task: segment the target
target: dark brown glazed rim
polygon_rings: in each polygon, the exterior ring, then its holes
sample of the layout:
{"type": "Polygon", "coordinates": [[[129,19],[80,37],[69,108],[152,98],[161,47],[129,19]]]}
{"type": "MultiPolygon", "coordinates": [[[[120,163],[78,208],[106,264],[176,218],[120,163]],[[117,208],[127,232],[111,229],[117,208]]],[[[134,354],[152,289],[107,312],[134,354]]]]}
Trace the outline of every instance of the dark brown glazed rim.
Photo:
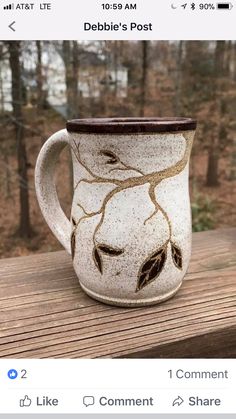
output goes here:
{"type": "Polygon", "coordinates": [[[144,133],[169,132],[176,132],[190,130],[195,130],[197,125],[197,121],[190,118],[183,118],[178,118],[100,118],[82,119],[68,120],[66,126],[68,131],[78,133],[89,133],[114,134],[118,133],[123,134],[144,133]]]}

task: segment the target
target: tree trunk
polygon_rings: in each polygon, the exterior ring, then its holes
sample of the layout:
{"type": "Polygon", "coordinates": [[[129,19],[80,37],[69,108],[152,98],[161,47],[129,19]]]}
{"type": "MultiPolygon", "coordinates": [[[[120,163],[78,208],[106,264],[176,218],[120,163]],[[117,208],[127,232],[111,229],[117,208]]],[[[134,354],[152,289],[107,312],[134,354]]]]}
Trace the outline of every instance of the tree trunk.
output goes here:
{"type": "Polygon", "coordinates": [[[78,85],[79,79],[79,58],[78,43],[77,41],[73,41],[72,50],[72,57],[73,77],[73,87],[72,85],[73,93],[73,117],[78,118],[79,97],[78,85]]]}
{"type": "Polygon", "coordinates": [[[3,155],[5,170],[5,185],[6,195],[7,199],[11,199],[13,198],[11,192],[11,174],[9,161],[8,154],[8,150],[6,149],[1,150],[1,152],[3,155]]]}
{"type": "Polygon", "coordinates": [[[229,42],[225,42],[225,56],[224,61],[225,59],[224,66],[224,72],[226,76],[229,75],[230,75],[231,67],[231,55],[232,45],[232,41],[227,41],[229,42]]]}
{"type": "Polygon", "coordinates": [[[148,41],[141,41],[142,49],[142,72],[141,83],[140,102],[140,116],[143,117],[145,116],[146,103],[147,93],[148,64],[148,41]]]}
{"type": "Polygon", "coordinates": [[[115,86],[114,93],[116,99],[118,96],[118,76],[119,58],[119,41],[114,41],[114,63],[115,77],[114,84],[115,82],[115,86]]]}
{"type": "Polygon", "coordinates": [[[2,71],[1,62],[0,65],[0,112],[3,113],[4,113],[4,100],[5,102],[4,98],[3,83],[2,75],[2,71]]]}
{"type": "Polygon", "coordinates": [[[233,47],[233,80],[236,81],[236,42],[234,42],[233,47]]]}
{"type": "Polygon", "coordinates": [[[231,181],[236,180],[236,137],[234,137],[232,147],[231,162],[230,179],[231,181]]]}
{"type": "MultiPolygon", "coordinates": [[[[65,67],[66,94],[67,96],[67,119],[78,118],[79,96],[78,88],[79,68],[79,60],[78,45],[77,41],[73,41],[71,46],[71,41],[63,41],[63,55],[65,67]]],[[[70,185],[70,189],[71,197],[73,197],[74,188],[73,185],[73,169],[71,153],[69,149],[68,159],[69,169],[70,185]]]]}
{"type": "Polygon", "coordinates": [[[22,81],[21,77],[20,54],[20,42],[16,41],[9,42],[10,65],[12,77],[12,98],[13,114],[15,125],[17,148],[18,170],[19,178],[20,182],[19,186],[20,192],[20,220],[18,232],[19,236],[23,238],[28,238],[32,236],[32,231],[30,221],[29,196],[28,189],[27,160],[26,148],[24,136],[24,124],[22,112],[22,81]]]}
{"type": "Polygon", "coordinates": [[[2,45],[0,45],[0,112],[4,113],[5,98],[4,97],[3,83],[2,70],[3,72],[2,65],[2,60],[4,60],[4,58],[2,58],[2,45]]]}
{"type": "Polygon", "coordinates": [[[36,41],[37,53],[37,62],[36,71],[37,91],[37,105],[38,109],[43,109],[44,102],[43,91],[43,84],[42,65],[42,52],[41,41],[36,41]]]}
{"type": "Polygon", "coordinates": [[[219,185],[219,174],[218,170],[220,153],[220,149],[224,144],[226,138],[224,130],[221,128],[225,125],[221,123],[225,113],[224,102],[222,98],[222,78],[229,73],[228,62],[227,49],[227,45],[226,41],[217,41],[216,44],[214,62],[215,89],[214,94],[215,100],[218,104],[217,126],[215,131],[214,138],[210,146],[208,153],[208,161],[207,174],[206,185],[215,187],[219,185]]]}
{"type": "Polygon", "coordinates": [[[181,78],[182,73],[182,69],[183,49],[183,41],[179,41],[177,49],[177,61],[176,70],[175,89],[175,94],[174,101],[175,115],[177,116],[181,116],[181,86],[182,76],[181,78]]]}
{"type": "Polygon", "coordinates": [[[206,186],[211,187],[215,187],[219,185],[218,177],[218,173],[219,159],[217,151],[212,147],[210,149],[208,153],[208,160],[207,177],[206,186]]]}
{"type": "Polygon", "coordinates": [[[66,93],[67,95],[67,119],[74,118],[78,118],[78,79],[79,67],[78,50],[78,46],[77,41],[73,41],[72,46],[70,41],[63,41],[63,53],[65,68],[66,93]]]}

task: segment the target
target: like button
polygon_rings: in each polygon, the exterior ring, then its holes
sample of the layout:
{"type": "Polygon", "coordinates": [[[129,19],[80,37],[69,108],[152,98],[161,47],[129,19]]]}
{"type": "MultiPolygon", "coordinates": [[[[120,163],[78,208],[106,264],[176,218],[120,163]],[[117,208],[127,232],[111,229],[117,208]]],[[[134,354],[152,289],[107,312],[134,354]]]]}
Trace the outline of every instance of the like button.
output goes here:
{"type": "Polygon", "coordinates": [[[32,401],[28,396],[29,395],[25,395],[24,399],[21,399],[20,402],[20,407],[29,407],[31,405],[32,401]]]}

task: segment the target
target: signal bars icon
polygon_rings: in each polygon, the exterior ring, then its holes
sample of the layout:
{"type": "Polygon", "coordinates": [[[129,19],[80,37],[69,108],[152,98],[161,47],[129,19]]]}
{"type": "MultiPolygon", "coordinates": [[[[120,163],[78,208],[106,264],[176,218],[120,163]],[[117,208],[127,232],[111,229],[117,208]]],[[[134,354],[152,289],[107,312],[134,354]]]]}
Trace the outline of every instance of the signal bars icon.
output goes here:
{"type": "Polygon", "coordinates": [[[12,4],[9,4],[3,7],[4,10],[13,10],[14,8],[14,3],[10,3],[12,4]]]}

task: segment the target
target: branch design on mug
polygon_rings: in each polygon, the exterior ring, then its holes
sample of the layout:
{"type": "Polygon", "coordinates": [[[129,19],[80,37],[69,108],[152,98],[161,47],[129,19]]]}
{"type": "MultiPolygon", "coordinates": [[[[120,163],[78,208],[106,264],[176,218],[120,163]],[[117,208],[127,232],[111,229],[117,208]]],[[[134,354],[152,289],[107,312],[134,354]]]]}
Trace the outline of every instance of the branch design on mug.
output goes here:
{"type": "Polygon", "coordinates": [[[122,191],[138,186],[149,184],[149,197],[154,206],[153,212],[144,222],[144,226],[160,211],[168,226],[169,233],[168,240],[160,248],[155,250],[143,263],[139,271],[136,290],[138,292],[158,278],[164,268],[167,259],[168,247],[170,245],[172,260],[176,268],[182,270],[183,264],[183,258],[181,249],[173,240],[172,225],[167,213],[157,201],[155,189],[162,180],[175,176],[183,171],[187,164],[189,159],[193,141],[184,136],[186,145],[183,157],[174,165],[166,169],[148,174],[144,174],[141,170],[130,166],[124,163],[117,154],[110,150],[103,149],[98,153],[106,158],[105,164],[111,167],[109,173],[117,171],[131,171],[137,175],[127,178],[129,179],[122,180],[115,178],[110,179],[106,177],[98,176],[86,165],[81,157],[80,148],[80,144],[73,140],[74,145],[72,149],[76,159],[87,171],[92,179],[83,178],[76,185],[75,190],[83,182],[90,184],[103,184],[108,183],[112,185],[113,189],[108,193],[103,201],[101,208],[95,212],[87,212],[80,203],[76,204],[83,210],[84,214],[78,221],[73,219],[73,228],[71,238],[72,258],[75,254],[76,233],[80,225],[83,221],[92,217],[100,215],[100,219],[93,233],[93,244],[94,244],[92,257],[95,265],[102,275],[104,271],[103,262],[103,256],[118,257],[124,253],[125,249],[110,248],[112,247],[97,242],[96,236],[103,223],[107,205],[116,194],[122,191]]]}

